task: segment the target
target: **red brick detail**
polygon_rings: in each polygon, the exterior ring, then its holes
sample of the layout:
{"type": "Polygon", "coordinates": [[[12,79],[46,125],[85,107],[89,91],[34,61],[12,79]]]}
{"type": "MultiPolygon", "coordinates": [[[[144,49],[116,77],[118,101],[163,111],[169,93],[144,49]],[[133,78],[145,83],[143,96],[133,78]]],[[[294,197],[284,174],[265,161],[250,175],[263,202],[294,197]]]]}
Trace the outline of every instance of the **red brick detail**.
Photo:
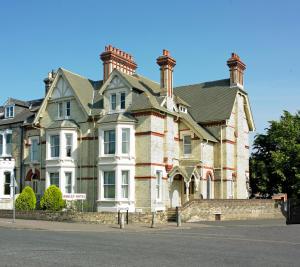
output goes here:
{"type": "Polygon", "coordinates": [[[212,180],[216,180],[215,179],[212,172],[211,171],[207,171],[206,173],[205,180],[207,180],[209,176],[210,176],[212,180]]]}
{"type": "MultiPolygon", "coordinates": [[[[204,169],[214,170],[214,168],[209,166],[203,166],[204,169]]],[[[199,167],[201,167],[200,165],[199,167]]]]}
{"type": "Polygon", "coordinates": [[[136,136],[151,135],[160,137],[164,137],[164,135],[165,134],[151,131],[146,131],[144,132],[136,132],[135,135],[136,136]]]}
{"type": "Polygon", "coordinates": [[[180,140],[178,137],[174,137],[175,142],[176,141],[180,141],[180,140]]]}
{"type": "Polygon", "coordinates": [[[166,172],[170,172],[172,170],[173,166],[172,164],[166,164],[165,166],[166,172]]]}
{"type": "Polygon", "coordinates": [[[155,116],[160,118],[164,118],[167,116],[164,114],[162,114],[158,112],[152,111],[146,111],[142,112],[139,112],[131,114],[135,117],[144,116],[155,116]]]}
{"type": "Polygon", "coordinates": [[[223,139],[222,142],[225,143],[232,144],[236,144],[236,142],[231,140],[223,139]]]}
{"type": "Polygon", "coordinates": [[[237,169],[230,167],[223,167],[223,170],[230,170],[235,171],[237,169]]]}
{"type": "Polygon", "coordinates": [[[35,168],[35,172],[33,174],[32,169],[29,170],[26,175],[25,181],[32,181],[32,179],[35,179],[40,180],[40,172],[39,170],[35,168]]]}
{"type": "Polygon", "coordinates": [[[220,126],[225,124],[227,122],[225,121],[213,121],[211,122],[201,123],[202,126],[207,126],[205,127],[214,126],[220,126]]]}
{"type": "Polygon", "coordinates": [[[227,127],[235,129],[235,127],[231,125],[227,125],[227,127]]]}
{"type": "Polygon", "coordinates": [[[151,165],[155,166],[159,166],[163,167],[166,165],[162,163],[136,163],[136,166],[151,166],[151,165]]]}
{"type": "Polygon", "coordinates": [[[249,149],[249,146],[245,145],[245,148],[248,149],[249,149]]]}

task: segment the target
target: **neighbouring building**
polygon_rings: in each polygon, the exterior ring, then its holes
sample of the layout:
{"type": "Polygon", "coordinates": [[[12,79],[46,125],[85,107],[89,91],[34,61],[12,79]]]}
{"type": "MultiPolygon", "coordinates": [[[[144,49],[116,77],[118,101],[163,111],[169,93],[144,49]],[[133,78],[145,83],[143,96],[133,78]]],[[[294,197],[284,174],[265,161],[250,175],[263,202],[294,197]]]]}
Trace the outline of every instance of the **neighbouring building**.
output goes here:
{"type": "MultiPolygon", "coordinates": [[[[30,184],[39,196],[51,184],[58,185],[64,194],[75,193],[86,193],[90,210],[105,211],[116,211],[123,208],[135,211],[165,210],[166,208],[180,206],[194,198],[213,199],[246,199],[249,195],[249,132],[255,130],[247,92],[244,87],[244,71],[246,66],[234,52],[227,62],[230,74],[228,79],[174,87],[173,82],[173,73],[176,62],[166,49],[156,60],[160,74],[160,82],[158,83],[136,73],[137,65],[132,56],[112,46],[107,46],[100,56],[103,63],[103,80],[94,81],[59,67],[56,72],[51,72],[45,80],[45,96],[42,103],[35,105],[35,110],[28,101],[22,107],[31,119],[20,117],[17,122],[10,122],[6,115],[0,119],[0,150],[2,157],[0,168],[1,198],[9,180],[6,175],[12,172],[15,166],[20,169],[16,175],[23,185],[30,184]],[[10,151],[16,145],[16,154],[10,151]],[[12,134],[16,131],[15,140],[12,134]]],[[[3,108],[5,115],[12,103],[8,101],[3,108]]],[[[15,100],[14,107],[19,107],[15,100]]]]}

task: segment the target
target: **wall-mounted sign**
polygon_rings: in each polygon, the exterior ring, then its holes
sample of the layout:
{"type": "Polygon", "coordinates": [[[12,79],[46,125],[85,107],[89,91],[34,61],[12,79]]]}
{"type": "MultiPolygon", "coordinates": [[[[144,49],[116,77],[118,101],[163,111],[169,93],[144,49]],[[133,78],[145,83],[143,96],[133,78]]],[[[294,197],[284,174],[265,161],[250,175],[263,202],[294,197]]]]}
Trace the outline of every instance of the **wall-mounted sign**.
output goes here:
{"type": "Polygon", "coordinates": [[[75,194],[65,193],[67,194],[63,194],[62,198],[65,200],[86,200],[86,194],[74,193],[75,194]]]}

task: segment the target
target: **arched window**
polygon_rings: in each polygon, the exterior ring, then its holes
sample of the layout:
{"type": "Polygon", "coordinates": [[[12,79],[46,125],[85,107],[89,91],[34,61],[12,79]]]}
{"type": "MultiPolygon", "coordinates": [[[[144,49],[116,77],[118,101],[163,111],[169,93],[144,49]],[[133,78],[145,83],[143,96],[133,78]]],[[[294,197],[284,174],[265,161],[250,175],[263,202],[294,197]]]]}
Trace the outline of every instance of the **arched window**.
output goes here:
{"type": "Polygon", "coordinates": [[[210,173],[207,177],[207,199],[211,199],[211,185],[212,177],[210,173]]]}

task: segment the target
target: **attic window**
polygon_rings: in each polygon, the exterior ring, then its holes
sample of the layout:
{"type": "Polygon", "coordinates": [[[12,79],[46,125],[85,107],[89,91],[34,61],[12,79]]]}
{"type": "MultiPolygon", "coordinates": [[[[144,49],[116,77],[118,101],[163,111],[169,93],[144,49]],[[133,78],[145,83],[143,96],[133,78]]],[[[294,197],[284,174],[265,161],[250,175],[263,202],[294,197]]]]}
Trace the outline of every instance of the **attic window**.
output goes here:
{"type": "Polygon", "coordinates": [[[14,116],[14,106],[12,105],[13,106],[9,106],[5,107],[5,118],[13,118],[14,116]]]}
{"type": "Polygon", "coordinates": [[[185,113],[187,113],[187,108],[181,105],[179,105],[179,111],[185,113]]]}

